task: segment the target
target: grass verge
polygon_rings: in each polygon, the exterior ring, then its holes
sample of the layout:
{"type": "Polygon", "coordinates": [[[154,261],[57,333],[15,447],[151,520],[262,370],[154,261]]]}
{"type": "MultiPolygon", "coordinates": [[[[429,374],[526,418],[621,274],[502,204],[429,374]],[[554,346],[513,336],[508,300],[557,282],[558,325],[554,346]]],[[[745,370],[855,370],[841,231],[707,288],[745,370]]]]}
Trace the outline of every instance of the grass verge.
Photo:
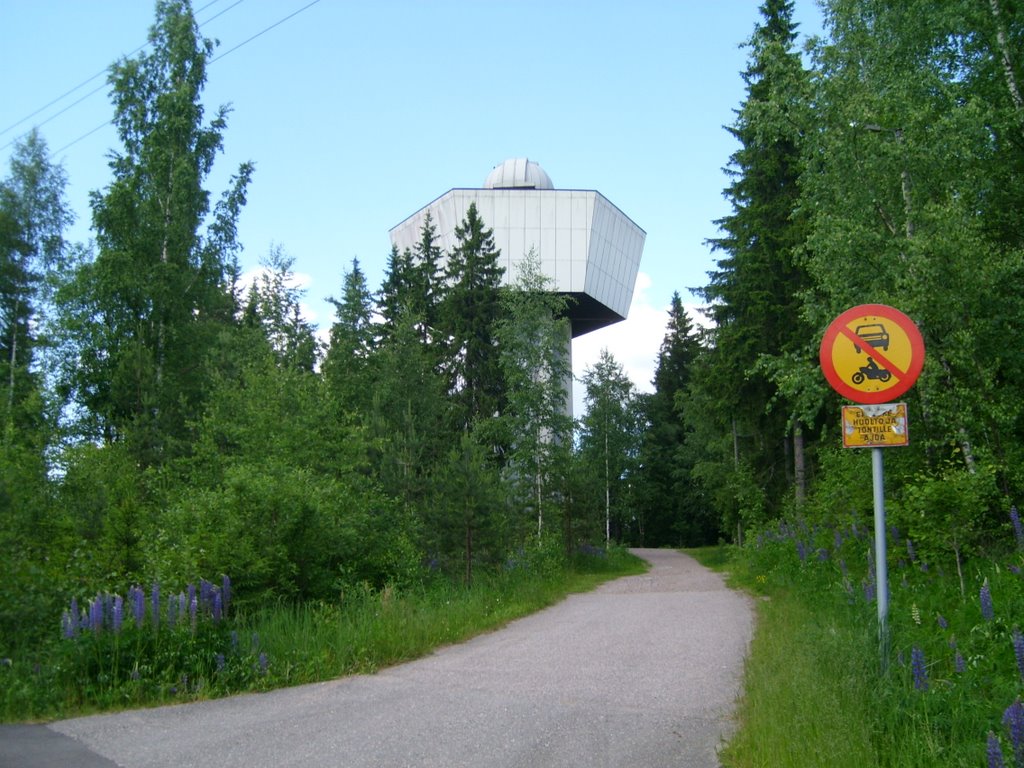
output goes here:
{"type": "Polygon", "coordinates": [[[790,523],[741,549],[726,547],[690,551],[702,564],[729,573],[729,585],[747,590],[756,599],[757,623],[744,673],[744,691],[737,710],[737,730],[720,755],[725,768],[775,767],[930,768],[937,766],[1024,766],[1024,636],[1020,628],[1024,604],[1023,554],[1019,552],[974,560],[964,568],[966,586],[962,587],[957,573],[897,556],[890,565],[889,652],[883,656],[878,639],[878,621],[870,543],[855,531],[813,530],[790,523]]]}
{"type": "Polygon", "coordinates": [[[270,605],[246,611],[218,624],[200,621],[157,631],[142,623],[138,630],[128,624],[116,634],[106,627],[101,631],[84,631],[72,639],[57,639],[26,658],[4,659],[0,669],[0,721],[13,722],[49,720],[91,713],[218,697],[246,691],[259,691],[368,672],[425,655],[440,646],[461,641],[558,602],[570,593],[586,591],[609,579],[644,572],[647,564],[622,549],[576,558],[570,567],[533,570],[521,568],[477,579],[470,589],[441,580],[417,588],[376,590],[365,586],[350,587],[334,602],[270,605]]]}

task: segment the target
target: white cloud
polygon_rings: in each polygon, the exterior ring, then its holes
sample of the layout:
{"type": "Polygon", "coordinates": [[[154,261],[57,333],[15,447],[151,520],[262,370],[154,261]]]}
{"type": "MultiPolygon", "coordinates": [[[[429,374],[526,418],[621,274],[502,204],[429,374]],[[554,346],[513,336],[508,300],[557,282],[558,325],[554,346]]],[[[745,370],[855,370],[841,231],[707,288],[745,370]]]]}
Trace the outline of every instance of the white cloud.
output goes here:
{"type": "MultiPolygon", "coordinates": [[[[655,307],[648,294],[653,282],[649,274],[640,271],[637,278],[627,319],[580,337],[573,341],[573,373],[575,380],[573,386],[573,416],[579,419],[584,413],[584,387],[581,380],[587,368],[597,363],[602,349],[607,348],[634,384],[638,392],[652,392],[658,353],[667,331],[670,304],[655,307]]],[[[694,327],[710,327],[710,320],[699,311],[702,304],[694,302],[683,302],[683,307],[694,327]]]]}
{"type": "Polygon", "coordinates": [[[573,341],[573,373],[576,380],[573,387],[573,413],[578,419],[584,412],[584,387],[580,380],[588,367],[592,367],[598,361],[602,348],[608,350],[640,392],[652,392],[652,383],[658,352],[665,335],[668,317],[668,306],[658,307],[652,304],[648,295],[652,282],[648,274],[640,272],[637,278],[627,319],[620,322],[579,337],[573,341]]]}

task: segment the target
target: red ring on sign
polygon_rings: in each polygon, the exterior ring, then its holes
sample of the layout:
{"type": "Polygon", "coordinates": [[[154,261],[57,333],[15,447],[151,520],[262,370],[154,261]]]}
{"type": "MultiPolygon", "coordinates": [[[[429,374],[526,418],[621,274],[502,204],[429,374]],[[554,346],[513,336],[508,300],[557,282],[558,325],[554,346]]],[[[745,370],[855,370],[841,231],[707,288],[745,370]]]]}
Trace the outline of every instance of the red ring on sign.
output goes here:
{"type": "Polygon", "coordinates": [[[917,326],[907,315],[890,306],[878,304],[866,304],[854,307],[844,312],[831,323],[826,330],[819,349],[819,358],[825,377],[836,392],[856,403],[875,404],[890,402],[898,398],[910,389],[916,381],[923,367],[925,352],[923,339],[917,326]],[[910,345],[910,358],[905,366],[894,365],[875,349],[871,354],[883,360],[895,383],[879,391],[864,391],[842,377],[837,368],[834,356],[837,341],[841,335],[857,339],[849,326],[853,321],[867,317],[880,318],[892,323],[905,334],[910,345]]]}

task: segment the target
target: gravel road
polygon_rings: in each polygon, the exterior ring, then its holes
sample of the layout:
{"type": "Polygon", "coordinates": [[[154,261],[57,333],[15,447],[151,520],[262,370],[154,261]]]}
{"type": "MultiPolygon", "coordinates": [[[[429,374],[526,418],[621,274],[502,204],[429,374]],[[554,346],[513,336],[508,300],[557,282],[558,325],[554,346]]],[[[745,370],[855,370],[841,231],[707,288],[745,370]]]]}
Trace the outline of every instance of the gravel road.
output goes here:
{"type": "Polygon", "coordinates": [[[538,768],[548,767],[715,768],[717,750],[728,731],[754,621],[749,599],[725,588],[722,579],[683,554],[667,550],[633,550],[653,565],[647,574],[619,579],[478,638],[372,675],[212,701],[67,720],[43,726],[11,726],[0,729],[0,766],[75,766],[82,768],[210,767],[281,768],[439,767],[538,768]]]}

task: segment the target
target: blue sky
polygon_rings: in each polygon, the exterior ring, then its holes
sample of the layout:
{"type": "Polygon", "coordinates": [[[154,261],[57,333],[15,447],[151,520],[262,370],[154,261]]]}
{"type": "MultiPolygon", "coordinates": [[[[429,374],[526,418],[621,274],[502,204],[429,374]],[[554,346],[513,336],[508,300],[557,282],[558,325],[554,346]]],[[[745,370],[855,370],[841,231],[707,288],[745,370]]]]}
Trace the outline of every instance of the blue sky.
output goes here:
{"type": "MultiPolygon", "coordinates": [[[[193,0],[203,35],[220,42],[207,76],[208,117],[220,104],[232,104],[224,150],[208,185],[216,199],[239,163],[252,159],[257,168],[240,224],[244,267],[255,269],[274,244],[291,256],[305,288],[308,313],[325,330],[333,319],[325,297],[339,295],[342,276],[357,256],[373,290],[379,287],[390,246],[387,230],[452,187],[480,187],[491,168],[509,157],[528,157],[543,166],[557,188],[597,189],[648,233],[636,292],[628,321],[575,340],[573,355],[577,376],[607,346],[642,391],[648,391],[671,294],[678,290],[687,304],[697,304],[687,289],[704,284],[715,258],[703,241],[716,235],[714,220],[728,213],[723,169],[737,145],[725,130],[745,94],[741,76],[749,51],[741,47],[760,18],[757,0],[318,0],[193,0]]],[[[68,200],[79,218],[70,239],[90,239],[88,193],[108,184],[107,153],[117,147],[113,130],[105,74],[84,82],[145,43],[156,5],[148,0],[3,0],[0,33],[0,172],[6,175],[11,141],[36,124],[69,175],[68,200]]],[[[821,15],[813,0],[795,0],[801,36],[820,33],[821,15]]]]}

